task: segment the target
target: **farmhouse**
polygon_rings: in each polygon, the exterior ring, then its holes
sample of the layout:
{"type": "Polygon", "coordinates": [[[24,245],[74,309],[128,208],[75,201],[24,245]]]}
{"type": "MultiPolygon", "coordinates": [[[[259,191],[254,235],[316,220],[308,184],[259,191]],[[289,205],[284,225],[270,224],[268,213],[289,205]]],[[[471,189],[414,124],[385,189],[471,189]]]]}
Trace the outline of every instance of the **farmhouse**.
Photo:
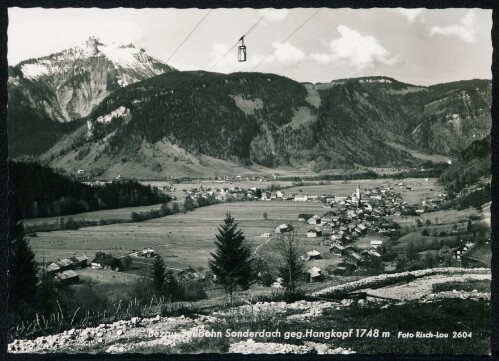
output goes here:
{"type": "Polygon", "coordinates": [[[294,229],[293,228],[290,224],[282,224],[277,227],[276,226],[275,233],[278,234],[283,233],[290,232],[294,229]]]}
{"type": "Polygon", "coordinates": [[[70,259],[66,258],[67,259],[58,260],[57,263],[60,267],[60,271],[72,270],[75,269],[75,265],[73,263],[70,259]]]}
{"type": "Polygon", "coordinates": [[[59,272],[61,271],[60,267],[61,269],[60,265],[54,262],[53,262],[47,266],[46,271],[48,273],[52,273],[59,272]]]}
{"type": "Polygon", "coordinates": [[[179,281],[184,280],[200,280],[204,279],[204,274],[200,273],[202,272],[197,272],[194,268],[190,267],[181,271],[177,274],[177,278],[179,281]]]}
{"type": "Polygon", "coordinates": [[[361,260],[362,260],[362,256],[355,252],[354,252],[349,255],[350,256],[345,257],[344,262],[356,265],[358,265],[361,260]]]}
{"type": "Polygon", "coordinates": [[[318,229],[311,229],[307,231],[307,238],[314,238],[318,237],[322,235],[322,231],[318,229]]]}
{"type": "Polygon", "coordinates": [[[464,244],[452,249],[452,258],[455,260],[460,260],[462,255],[467,252],[470,247],[468,245],[464,244]]]}
{"type": "Polygon", "coordinates": [[[316,251],[317,250],[313,250],[306,253],[305,261],[306,260],[317,260],[322,258],[320,252],[316,251]]]}
{"type": "Polygon", "coordinates": [[[307,220],[308,224],[314,225],[322,223],[321,222],[321,217],[317,215],[314,215],[307,220]]]}
{"type": "Polygon", "coordinates": [[[379,247],[383,245],[383,240],[371,240],[370,243],[371,246],[374,247],[379,247]]]}
{"type": "Polygon", "coordinates": [[[152,258],[156,256],[156,254],[155,250],[151,249],[152,248],[148,248],[143,250],[137,255],[141,256],[139,257],[152,258]]]}
{"type": "Polygon", "coordinates": [[[294,201],[305,202],[308,200],[308,196],[306,195],[295,195],[294,197],[294,201]]]}
{"type": "Polygon", "coordinates": [[[377,258],[381,257],[381,254],[377,252],[377,251],[373,249],[369,249],[366,253],[371,256],[373,256],[377,258]]]}
{"type": "Polygon", "coordinates": [[[56,281],[61,285],[67,285],[71,284],[76,283],[79,281],[79,277],[77,273],[73,270],[67,270],[65,271],[56,273],[55,276],[56,281]]]}
{"type": "Polygon", "coordinates": [[[316,282],[321,280],[323,276],[322,273],[321,269],[318,267],[311,267],[311,268],[307,270],[307,271],[309,282],[316,282]]]}
{"type": "Polygon", "coordinates": [[[121,261],[115,257],[111,255],[107,255],[102,252],[97,252],[96,257],[92,260],[91,264],[91,268],[94,269],[109,269],[119,271],[119,270],[121,266],[121,261]]]}
{"type": "Polygon", "coordinates": [[[74,256],[70,258],[70,260],[73,264],[76,269],[84,268],[88,266],[88,258],[85,256],[74,256]]]}
{"type": "Polygon", "coordinates": [[[357,266],[353,264],[349,263],[339,263],[332,273],[335,275],[346,275],[350,274],[356,270],[357,268],[357,266]]]}
{"type": "Polygon", "coordinates": [[[315,215],[312,214],[299,214],[298,217],[298,221],[308,221],[308,220],[315,215]]]}
{"type": "Polygon", "coordinates": [[[461,263],[463,267],[473,268],[474,267],[484,267],[491,268],[491,258],[492,254],[490,242],[482,240],[477,242],[465,253],[461,257],[461,263]]]}
{"type": "Polygon", "coordinates": [[[330,252],[337,255],[343,255],[345,252],[345,248],[341,245],[337,244],[333,244],[330,248],[330,252]]]}

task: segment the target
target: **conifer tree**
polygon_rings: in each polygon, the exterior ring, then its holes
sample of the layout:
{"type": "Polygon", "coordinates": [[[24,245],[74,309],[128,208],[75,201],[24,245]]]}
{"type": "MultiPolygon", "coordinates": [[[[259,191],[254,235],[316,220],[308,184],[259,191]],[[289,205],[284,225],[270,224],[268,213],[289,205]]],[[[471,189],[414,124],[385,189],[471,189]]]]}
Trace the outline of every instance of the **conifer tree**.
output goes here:
{"type": "Polygon", "coordinates": [[[285,295],[286,299],[291,301],[297,296],[299,279],[304,269],[304,265],[300,258],[303,251],[299,240],[294,232],[294,234],[284,235],[277,239],[276,246],[278,254],[280,258],[279,260],[278,273],[280,278],[282,278],[282,283],[285,288],[285,295]]]}
{"type": "Polygon", "coordinates": [[[232,295],[237,286],[247,290],[255,278],[252,266],[252,260],[249,248],[243,244],[245,238],[242,231],[238,229],[238,225],[228,211],[223,224],[218,229],[215,244],[217,248],[214,253],[210,253],[212,258],[209,262],[210,269],[216,278],[216,282],[222,285],[229,294],[232,305],[232,295]]]}
{"type": "Polygon", "coordinates": [[[151,285],[154,293],[159,296],[163,295],[165,283],[166,273],[166,268],[163,259],[159,256],[157,256],[152,266],[151,271],[151,279],[152,277],[151,285]]]}
{"type": "Polygon", "coordinates": [[[9,309],[14,312],[21,312],[24,305],[33,305],[35,301],[38,288],[38,279],[37,275],[38,269],[37,265],[35,261],[35,256],[25,236],[22,218],[17,201],[11,193],[9,200],[9,222],[8,245],[8,275],[9,297],[9,309]]]}

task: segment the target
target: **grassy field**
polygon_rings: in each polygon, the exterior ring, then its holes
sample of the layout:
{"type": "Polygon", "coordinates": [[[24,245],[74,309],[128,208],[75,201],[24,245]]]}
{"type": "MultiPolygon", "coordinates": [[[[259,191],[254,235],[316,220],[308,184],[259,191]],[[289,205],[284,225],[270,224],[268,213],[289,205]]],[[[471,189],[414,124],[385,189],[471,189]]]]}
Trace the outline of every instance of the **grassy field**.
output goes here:
{"type": "MultiPolygon", "coordinates": [[[[298,227],[305,224],[296,221],[299,213],[323,214],[328,209],[322,208],[322,203],[304,203],[277,201],[270,202],[249,202],[220,204],[208,207],[201,208],[185,214],[177,214],[140,223],[131,223],[82,228],[74,231],[58,231],[46,233],[39,232],[36,237],[30,237],[30,243],[39,261],[44,256],[47,262],[77,254],[84,254],[91,258],[98,251],[120,255],[148,247],[153,247],[164,257],[167,266],[174,268],[184,268],[191,265],[195,268],[201,266],[206,267],[210,252],[214,250],[214,237],[217,231],[217,227],[222,223],[227,211],[231,212],[246,236],[249,246],[253,249],[268,239],[259,236],[263,233],[273,232],[278,225],[284,223],[291,223],[298,227]],[[268,220],[264,220],[262,212],[268,213],[268,220]]],[[[298,231],[299,236],[305,238],[308,226],[298,231]]],[[[318,238],[313,241],[305,241],[310,243],[314,242],[319,243],[318,238]]]]}
{"type": "MultiPolygon", "coordinates": [[[[323,260],[308,261],[306,266],[317,266],[323,269],[328,266],[340,263],[340,258],[330,254],[327,246],[320,246],[321,238],[306,238],[306,232],[309,228],[307,224],[297,221],[297,215],[301,213],[322,214],[328,210],[320,203],[284,201],[277,200],[269,202],[251,202],[227,203],[201,208],[185,214],[178,214],[138,223],[129,223],[90,227],[73,230],[56,231],[47,233],[39,232],[36,237],[31,237],[30,243],[40,262],[44,256],[46,261],[53,261],[77,254],[84,254],[91,260],[98,250],[115,255],[122,255],[148,247],[153,247],[165,260],[168,267],[175,269],[206,267],[210,254],[214,249],[214,237],[228,210],[232,213],[245,235],[249,245],[252,250],[264,243],[259,249],[259,254],[272,254],[274,242],[260,236],[264,233],[273,232],[278,225],[284,223],[291,223],[298,229],[297,234],[303,241],[303,252],[315,249],[323,255],[323,260]],[[268,215],[268,220],[264,220],[263,215],[265,211],[268,215]]],[[[157,206],[139,207],[85,213],[71,216],[75,219],[129,218],[132,211],[139,211],[159,207],[157,206]]],[[[343,184],[339,180],[331,185],[299,187],[311,194],[321,194],[325,192],[339,194],[353,191],[356,183],[343,184]]],[[[439,216],[440,222],[450,224],[455,221],[467,218],[474,210],[455,211],[454,210],[431,213],[439,216]]],[[[434,185],[435,179],[428,182],[418,180],[421,184],[421,189],[414,191],[399,190],[403,193],[416,192],[422,197],[435,194],[438,190],[428,191],[434,185]]],[[[362,182],[361,187],[370,187],[381,184],[382,180],[367,180],[362,182]]],[[[395,217],[396,222],[414,225],[414,217],[399,218],[395,217]]],[[[356,242],[357,247],[365,248],[369,246],[370,238],[363,238],[356,242]]],[[[56,222],[58,217],[47,219],[35,219],[28,222],[56,222]]]]}
{"type": "MultiPolygon", "coordinates": [[[[467,208],[462,210],[458,210],[450,209],[424,213],[418,216],[391,216],[392,220],[397,223],[402,227],[406,227],[407,226],[411,227],[415,225],[415,219],[421,218],[423,221],[430,220],[431,224],[430,229],[435,225],[441,225],[451,226],[456,223],[460,223],[467,222],[470,215],[476,215],[479,213],[473,208],[467,208]]],[[[485,213],[482,215],[486,218],[490,218],[490,213],[485,213]]]]}

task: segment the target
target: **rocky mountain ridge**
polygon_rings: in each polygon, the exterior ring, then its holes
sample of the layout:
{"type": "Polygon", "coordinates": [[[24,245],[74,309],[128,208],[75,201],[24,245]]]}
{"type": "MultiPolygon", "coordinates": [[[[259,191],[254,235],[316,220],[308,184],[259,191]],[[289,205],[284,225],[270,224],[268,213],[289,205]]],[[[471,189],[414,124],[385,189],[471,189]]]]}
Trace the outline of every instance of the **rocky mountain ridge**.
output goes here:
{"type": "Polygon", "coordinates": [[[83,44],[63,51],[40,58],[23,61],[9,69],[9,88],[16,88],[22,98],[21,103],[44,112],[50,119],[62,122],[84,117],[107,96],[117,89],[144,79],[170,71],[175,70],[161,61],[148,55],[144,49],[139,49],[132,45],[105,44],[95,37],[91,37],[83,44]]]}

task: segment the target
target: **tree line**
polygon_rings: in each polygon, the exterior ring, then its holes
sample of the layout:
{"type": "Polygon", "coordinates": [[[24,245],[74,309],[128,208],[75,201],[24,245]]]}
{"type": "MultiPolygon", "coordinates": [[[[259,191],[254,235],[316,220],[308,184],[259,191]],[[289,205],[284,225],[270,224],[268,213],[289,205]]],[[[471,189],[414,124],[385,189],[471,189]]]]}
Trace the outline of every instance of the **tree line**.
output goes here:
{"type": "Polygon", "coordinates": [[[14,162],[9,162],[9,191],[14,192],[23,218],[29,218],[59,216],[91,211],[127,207],[150,205],[169,202],[171,198],[167,195],[161,193],[158,188],[147,185],[143,185],[138,182],[130,180],[124,181],[116,181],[97,186],[92,186],[78,182],[73,178],[62,175],[50,168],[36,163],[14,162]]]}

